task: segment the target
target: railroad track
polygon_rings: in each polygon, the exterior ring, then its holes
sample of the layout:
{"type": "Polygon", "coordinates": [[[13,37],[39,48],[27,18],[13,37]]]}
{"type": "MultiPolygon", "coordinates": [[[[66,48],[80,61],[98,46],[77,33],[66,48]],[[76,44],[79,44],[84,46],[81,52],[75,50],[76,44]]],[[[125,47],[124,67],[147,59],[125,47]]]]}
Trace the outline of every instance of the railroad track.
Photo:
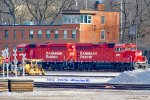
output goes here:
{"type": "Polygon", "coordinates": [[[34,85],[34,87],[43,88],[69,88],[84,89],[107,89],[122,90],[150,90],[150,84],[116,84],[100,83],[58,83],[42,82],[35,82],[34,85]]]}
{"type": "MultiPolygon", "coordinates": [[[[117,76],[89,76],[77,75],[37,75],[40,76],[47,76],[60,77],[94,77],[107,78],[113,78],[117,76]]],[[[38,76],[36,75],[26,75],[29,76],[38,76]]]]}
{"type": "MultiPolygon", "coordinates": [[[[92,75],[94,76],[90,76],[76,75],[24,75],[27,77],[36,77],[41,76],[46,77],[50,76],[55,77],[90,77],[88,78],[93,77],[106,78],[113,78],[117,76],[98,76],[94,75],[96,76],[92,75]]],[[[9,77],[15,77],[15,75],[11,75],[10,73],[9,77]]],[[[20,77],[23,75],[16,75],[20,77]]],[[[1,77],[3,77],[1,73],[0,76],[1,77]]],[[[6,78],[6,75],[5,76],[6,78]]]]}

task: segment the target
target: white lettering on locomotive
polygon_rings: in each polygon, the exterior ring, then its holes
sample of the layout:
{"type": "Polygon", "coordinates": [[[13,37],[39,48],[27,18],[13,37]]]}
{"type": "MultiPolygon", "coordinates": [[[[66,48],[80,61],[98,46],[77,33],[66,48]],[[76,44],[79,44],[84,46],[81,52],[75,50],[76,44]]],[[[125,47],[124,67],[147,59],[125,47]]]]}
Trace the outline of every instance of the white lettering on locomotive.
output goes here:
{"type": "Polygon", "coordinates": [[[58,56],[62,55],[62,52],[57,52],[51,51],[53,52],[46,52],[46,58],[58,58],[58,56]]]}
{"type": "Polygon", "coordinates": [[[83,51],[85,52],[80,51],[80,58],[87,59],[92,59],[93,56],[97,55],[97,52],[87,52],[83,51]]]}
{"type": "Polygon", "coordinates": [[[91,55],[89,56],[93,55],[97,55],[97,52],[84,52],[80,51],[80,55],[91,55]]]}
{"type": "Polygon", "coordinates": [[[116,58],[118,56],[120,56],[120,54],[116,54],[116,58]]]}

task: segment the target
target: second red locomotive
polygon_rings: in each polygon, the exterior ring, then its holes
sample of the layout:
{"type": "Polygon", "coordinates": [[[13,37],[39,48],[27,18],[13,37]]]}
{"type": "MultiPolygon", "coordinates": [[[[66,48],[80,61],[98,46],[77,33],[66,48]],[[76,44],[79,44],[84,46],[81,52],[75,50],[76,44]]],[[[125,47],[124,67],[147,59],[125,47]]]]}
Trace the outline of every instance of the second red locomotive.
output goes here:
{"type": "MultiPolygon", "coordinates": [[[[29,59],[41,59],[42,61],[42,67],[46,70],[74,70],[83,71],[102,70],[114,70],[121,71],[128,70],[132,70],[136,68],[147,68],[147,61],[146,57],[142,56],[142,51],[138,50],[137,51],[137,46],[134,44],[116,44],[112,43],[88,44],[75,44],[71,43],[63,44],[56,44],[50,43],[48,44],[21,44],[17,46],[17,54],[20,55],[24,53],[26,53],[26,58],[29,59]]],[[[17,56],[18,62],[22,60],[21,56],[17,56]]]]}

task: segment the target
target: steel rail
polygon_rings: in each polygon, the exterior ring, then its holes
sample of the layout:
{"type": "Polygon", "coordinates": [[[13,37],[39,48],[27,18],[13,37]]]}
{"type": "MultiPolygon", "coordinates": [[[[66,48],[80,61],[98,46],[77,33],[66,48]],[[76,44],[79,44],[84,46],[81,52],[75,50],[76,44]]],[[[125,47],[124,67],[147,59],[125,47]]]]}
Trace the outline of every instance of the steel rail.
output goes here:
{"type": "Polygon", "coordinates": [[[101,83],[61,83],[45,82],[35,82],[34,85],[34,87],[41,88],[69,88],[84,89],[107,89],[122,90],[150,90],[150,84],[117,84],[101,83]]]}
{"type": "MultiPolygon", "coordinates": [[[[86,76],[82,75],[25,75],[25,77],[36,77],[41,76],[45,77],[43,76],[48,77],[48,76],[57,77],[94,77],[99,78],[97,77],[102,78],[113,78],[117,76],[114,76],[110,75],[112,76],[96,76],[98,75],[92,76],[88,76],[84,75],[86,76]]],[[[11,75],[10,73],[9,77],[14,77],[16,75],[11,75]]],[[[23,75],[18,75],[18,77],[21,77],[23,75]]],[[[0,77],[2,77],[2,75],[0,73],[0,77]]]]}

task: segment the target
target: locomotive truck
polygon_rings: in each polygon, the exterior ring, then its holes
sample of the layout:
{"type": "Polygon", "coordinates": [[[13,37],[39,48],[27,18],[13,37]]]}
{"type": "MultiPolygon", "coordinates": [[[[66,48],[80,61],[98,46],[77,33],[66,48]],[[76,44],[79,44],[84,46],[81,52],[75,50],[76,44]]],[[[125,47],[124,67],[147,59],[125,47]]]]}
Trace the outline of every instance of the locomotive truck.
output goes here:
{"type": "MultiPolygon", "coordinates": [[[[61,71],[65,70],[78,71],[93,71],[104,70],[119,71],[132,70],[140,68],[148,68],[148,65],[146,57],[142,56],[142,51],[138,50],[136,44],[124,44],[104,43],[95,44],[89,43],[82,43],[78,44],[70,43],[62,44],[48,43],[45,43],[41,44],[21,44],[17,46],[17,54],[19,55],[26,54],[26,58],[29,59],[39,59],[43,62],[39,62],[41,63],[44,70],[61,70],[61,71]]],[[[22,58],[21,56],[17,56],[18,61],[22,62],[22,58]]]]}

